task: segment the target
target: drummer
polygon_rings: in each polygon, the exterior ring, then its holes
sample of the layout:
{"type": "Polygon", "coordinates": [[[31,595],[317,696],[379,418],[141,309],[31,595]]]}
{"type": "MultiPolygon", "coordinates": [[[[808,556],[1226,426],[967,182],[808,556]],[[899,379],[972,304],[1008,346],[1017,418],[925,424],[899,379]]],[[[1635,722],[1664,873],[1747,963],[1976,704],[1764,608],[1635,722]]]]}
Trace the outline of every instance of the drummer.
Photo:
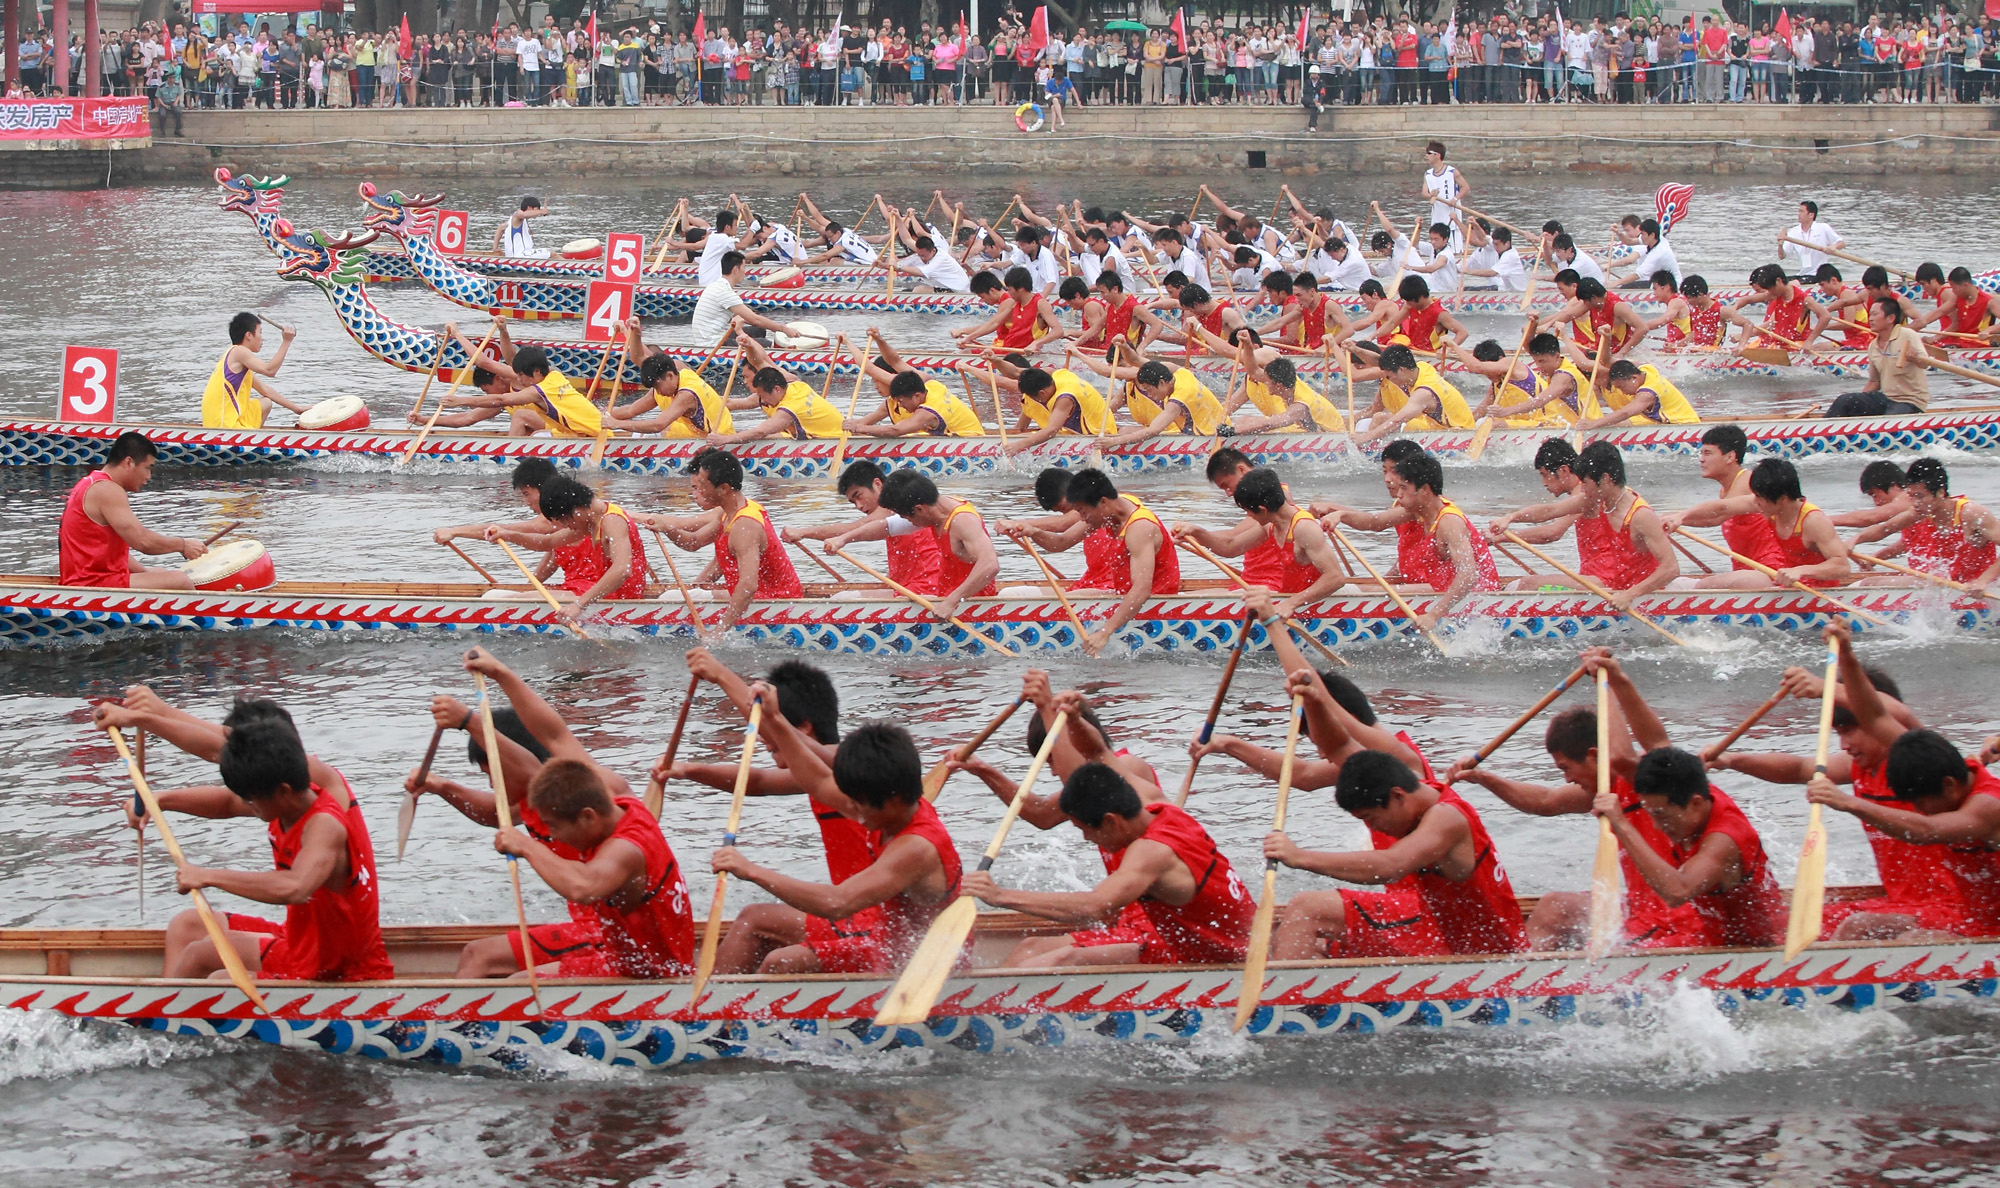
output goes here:
{"type": "Polygon", "coordinates": [[[128,496],[146,486],[158,451],[144,434],[127,431],[114,441],[102,467],[87,474],[70,492],[59,523],[59,583],[66,586],[188,590],[196,588],[193,579],[183,568],[150,568],[133,561],[131,551],[154,555],[176,552],[192,561],[208,551],[201,540],[165,536],[144,528],[130,507],[128,496]]]}
{"type": "Polygon", "coordinates": [[[635,316],[622,323],[628,358],[638,360],[639,382],[648,392],[630,403],[612,408],[606,419],[611,428],[631,433],[657,433],[670,438],[705,438],[711,433],[735,433],[730,410],[720,394],[695,371],[687,368],[661,349],[647,346],[640,339],[640,319],[635,316]]]}
{"type": "Polygon", "coordinates": [[[231,319],[228,328],[231,343],[211,374],[202,397],[201,415],[204,428],[253,429],[262,427],[271,406],[276,404],[296,413],[304,413],[307,407],[288,400],[267,380],[276,376],[297,333],[294,327],[280,326],[281,344],[268,360],[261,357],[263,320],[251,312],[240,312],[231,319]]]}
{"type": "Polygon", "coordinates": [[[742,365],[751,375],[750,384],[754,397],[747,406],[764,408],[765,420],[749,428],[733,432],[711,431],[707,439],[711,446],[723,447],[764,438],[787,437],[794,440],[835,439],[844,436],[841,414],[824,396],[789,371],[776,367],[762,345],[740,328],[735,336],[744,354],[742,365]]]}
{"type": "MultiPolygon", "coordinates": [[[[509,437],[525,437],[546,429],[557,438],[594,438],[604,434],[601,412],[585,394],[578,391],[564,374],[553,367],[546,350],[537,344],[519,348],[507,368],[518,386],[499,393],[484,391],[474,394],[450,394],[443,398],[445,407],[507,409],[512,413],[509,437]]],[[[499,377],[501,369],[488,362],[485,368],[499,377]]]]}

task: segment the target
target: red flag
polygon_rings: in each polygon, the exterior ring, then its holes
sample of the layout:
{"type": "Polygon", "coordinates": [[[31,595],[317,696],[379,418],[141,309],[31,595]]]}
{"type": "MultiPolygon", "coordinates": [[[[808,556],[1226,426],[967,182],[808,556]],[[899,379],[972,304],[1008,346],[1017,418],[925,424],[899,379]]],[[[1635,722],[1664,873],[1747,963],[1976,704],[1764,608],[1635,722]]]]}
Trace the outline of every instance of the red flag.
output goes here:
{"type": "Polygon", "coordinates": [[[1782,9],[1773,28],[1774,35],[1788,46],[1792,38],[1792,29],[1787,9],[1782,9]]]}
{"type": "Polygon", "coordinates": [[[1043,6],[1037,9],[1031,20],[1029,28],[1028,45],[1030,49],[1038,52],[1048,46],[1050,40],[1047,7],[1043,6]]]}
{"type": "Polygon", "coordinates": [[[407,60],[412,51],[413,43],[407,13],[402,16],[400,28],[398,54],[400,60],[407,60]]]}
{"type": "Polygon", "coordinates": [[[1297,43],[1301,54],[1306,54],[1309,30],[1310,8],[1302,10],[1297,36],[1297,43]]]}
{"type": "Polygon", "coordinates": [[[1177,8],[1175,16],[1170,25],[1170,30],[1175,34],[1177,45],[1176,53],[1181,54],[1186,54],[1188,46],[1187,45],[1186,26],[1183,9],[1177,8]]]}
{"type": "Polygon", "coordinates": [[[599,34],[597,13],[593,11],[591,15],[588,27],[589,46],[593,51],[597,48],[599,34]]]}
{"type": "Polygon", "coordinates": [[[697,53],[699,53],[701,45],[706,38],[705,13],[699,11],[693,28],[692,37],[697,53]]]}
{"type": "Polygon", "coordinates": [[[2000,0],[1986,0],[1984,8],[1986,18],[1994,20],[2000,20],[2000,0]]]}
{"type": "Polygon", "coordinates": [[[967,24],[965,11],[961,10],[958,19],[957,31],[959,35],[959,44],[961,59],[968,46],[969,29],[967,24]]]}

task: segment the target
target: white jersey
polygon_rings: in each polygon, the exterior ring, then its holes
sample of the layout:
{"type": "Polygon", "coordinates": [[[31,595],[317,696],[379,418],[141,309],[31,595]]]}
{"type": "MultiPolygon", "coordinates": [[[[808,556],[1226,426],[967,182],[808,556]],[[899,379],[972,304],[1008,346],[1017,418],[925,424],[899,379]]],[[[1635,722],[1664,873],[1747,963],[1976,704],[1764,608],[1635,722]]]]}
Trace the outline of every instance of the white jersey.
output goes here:
{"type": "Polygon", "coordinates": [[[926,262],[914,254],[899,263],[899,269],[919,274],[934,289],[941,292],[970,293],[970,278],[958,261],[947,250],[939,249],[934,252],[930,261],[926,262]]]}
{"type": "MultiPolygon", "coordinates": [[[[1458,208],[1447,204],[1459,200],[1461,195],[1460,177],[1454,168],[1447,165],[1441,171],[1427,170],[1423,176],[1423,189],[1432,200],[1429,222],[1452,225],[1454,219],[1464,217],[1458,208]]],[[[1454,225],[1453,235],[1455,244],[1462,233],[1454,225]]]]}
{"type": "Polygon", "coordinates": [[[1340,291],[1357,291],[1371,276],[1367,260],[1350,244],[1345,253],[1344,259],[1336,260],[1323,249],[1315,254],[1323,259],[1330,268],[1322,277],[1323,282],[1340,291]]]}
{"type": "Polygon", "coordinates": [[[844,259],[853,264],[868,265],[874,264],[878,257],[878,251],[874,246],[850,229],[842,230],[837,242],[844,259]]]}
{"type": "Polygon", "coordinates": [[[804,245],[788,226],[774,224],[770,229],[770,242],[774,245],[778,259],[788,264],[797,264],[808,258],[808,253],[804,245]]]}
{"type": "Polygon", "coordinates": [[[1138,293],[1138,286],[1129,261],[1117,247],[1110,247],[1102,258],[1087,247],[1075,257],[1079,272],[1086,284],[1095,285],[1100,275],[1107,269],[1117,275],[1128,293],[1138,293]]]}
{"type": "Polygon", "coordinates": [[[517,223],[510,217],[503,238],[503,254],[510,258],[546,258],[550,255],[547,249],[539,249],[535,246],[530,228],[530,220],[522,219],[517,223]]]}
{"type": "Polygon", "coordinates": [[[1210,275],[1205,262],[1200,254],[1195,249],[1184,245],[1179,255],[1168,260],[1169,270],[1180,270],[1190,283],[1206,289],[1211,287],[1210,275]]]}
{"type": "Polygon", "coordinates": [[[1511,247],[1506,252],[1500,255],[1492,266],[1493,271],[1497,274],[1497,289],[1508,292],[1525,292],[1528,287],[1527,269],[1517,250],[1511,247]]]}
{"type": "MultiPolygon", "coordinates": [[[[1498,260],[1498,255],[1491,241],[1468,252],[1461,263],[1463,270],[1494,271],[1498,260]]],[[[1493,289],[1497,287],[1494,278],[1483,276],[1466,276],[1462,286],[1467,289],[1493,289]]]]}
{"type": "Polygon", "coordinates": [[[1006,255],[1009,266],[1025,268],[1031,275],[1036,292],[1045,292],[1059,284],[1062,278],[1062,271],[1053,252],[1037,244],[1036,254],[1031,258],[1017,246],[1006,255]]]}
{"type": "Polygon", "coordinates": [[[1811,228],[1803,230],[1796,226],[1789,228],[1786,233],[1790,238],[1804,241],[1813,246],[1802,246],[1796,243],[1787,243],[1783,246],[1798,259],[1798,275],[1810,278],[1825,263],[1832,259],[1821,249],[1833,247],[1842,242],[1841,236],[1824,220],[1815,219],[1811,228]]]}
{"type": "Polygon", "coordinates": [[[1648,283],[1656,272],[1667,271],[1673,276],[1676,289],[1682,280],[1682,272],[1669,240],[1663,237],[1638,260],[1634,272],[1635,279],[1648,283]]]}
{"type": "Polygon", "coordinates": [[[706,286],[722,278],[721,259],[726,253],[737,250],[738,239],[711,229],[704,238],[702,251],[697,263],[697,279],[699,284],[706,286]]]}
{"type": "Polygon", "coordinates": [[[1601,283],[1605,281],[1605,274],[1601,266],[1587,253],[1579,250],[1575,254],[1573,261],[1565,266],[1576,271],[1579,279],[1596,279],[1601,283]]]}

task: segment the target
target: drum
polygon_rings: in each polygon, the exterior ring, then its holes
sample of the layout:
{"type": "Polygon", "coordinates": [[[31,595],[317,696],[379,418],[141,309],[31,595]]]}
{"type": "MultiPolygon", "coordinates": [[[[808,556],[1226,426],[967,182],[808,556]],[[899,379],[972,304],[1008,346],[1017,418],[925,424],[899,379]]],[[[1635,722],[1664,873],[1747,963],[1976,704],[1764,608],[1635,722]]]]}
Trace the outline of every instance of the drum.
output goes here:
{"type": "Polygon", "coordinates": [[[788,266],[776,270],[757,281],[755,287],[775,289],[796,289],[802,287],[806,281],[805,273],[797,267],[788,266]]]}
{"type": "Polygon", "coordinates": [[[832,333],[822,324],[807,321],[789,322],[791,327],[801,332],[795,336],[782,333],[774,334],[772,338],[778,347],[786,349],[817,349],[826,347],[832,339],[832,333]]]}
{"type": "Polygon", "coordinates": [[[370,424],[370,413],[364,402],[358,396],[345,395],[329,398],[314,405],[298,416],[298,427],[302,429],[335,432],[343,432],[364,429],[370,424]]]}
{"type": "Polygon", "coordinates": [[[218,545],[199,558],[184,563],[181,567],[194,581],[197,589],[212,591],[244,591],[265,589],[275,583],[274,566],[264,547],[256,540],[238,539],[218,545]]]}
{"type": "Polygon", "coordinates": [[[570,241],[562,246],[559,254],[564,258],[581,260],[594,259],[602,255],[603,249],[603,242],[594,238],[587,238],[570,241]]]}

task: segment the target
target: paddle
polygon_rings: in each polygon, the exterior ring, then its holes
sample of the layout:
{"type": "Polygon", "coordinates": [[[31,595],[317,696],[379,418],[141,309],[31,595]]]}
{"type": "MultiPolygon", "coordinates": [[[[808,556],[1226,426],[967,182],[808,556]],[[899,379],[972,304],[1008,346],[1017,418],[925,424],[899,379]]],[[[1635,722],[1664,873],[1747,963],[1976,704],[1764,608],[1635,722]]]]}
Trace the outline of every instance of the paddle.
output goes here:
{"type": "Polygon", "coordinates": [[[455,370],[453,382],[445,395],[424,425],[417,437],[413,439],[396,465],[398,469],[407,466],[421,447],[443,412],[449,400],[465,380],[477,367],[486,347],[498,330],[500,321],[496,318],[464,368],[455,370]]]}
{"type": "Polygon", "coordinates": [[[885,586],[939,618],[959,628],[982,643],[1011,658],[1021,658],[1020,654],[998,638],[985,636],[956,615],[946,616],[926,597],[911,590],[855,558],[843,550],[836,549],[835,553],[885,586]]]}
{"type": "Polygon", "coordinates": [[[1819,253],[1861,264],[1865,267],[1882,267],[1886,271],[1907,279],[1915,273],[1879,264],[1878,262],[1854,255],[1837,248],[1816,245],[1793,237],[1788,232],[1781,237],[1786,241],[1819,253]]]}
{"type": "MultiPolygon", "coordinates": [[[[143,925],[145,914],[145,822],[143,818],[136,833],[137,848],[136,853],[139,918],[143,925]]],[[[143,729],[135,727],[135,740],[137,767],[143,776],[146,765],[146,734],[143,729]]]]}
{"type": "MultiPolygon", "coordinates": [[[[1259,902],[1253,920],[1232,1031],[1239,1033],[1255,1014],[1261,997],[1276,904],[1276,878],[1279,865],[1276,859],[1267,858],[1259,902]]],[[[1288,721],[1286,745],[1280,771],[1277,800],[1271,829],[1275,832],[1284,828],[1302,716],[1304,694],[1297,694],[1292,698],[1288,721]]]]}
{"type": "MultiPolygon", "coordinates": [[[[1254,618],[1254,611],[1245,615],[1203,725],[1196,738],[1197,745],[1204,745],[1210,741],[1224,701],[1233,680],[1233,676],[1244,653],[1254,618]]],[[[1175,800],[1177,806],[1184,808],[1200,763],[1200,756],[1196,755],[1191,761],[1175,800]]]]}
{"type": "Polygon", "coordinates": [[[950,764],[953,760],[962,763],[968,760],[1011,716],[1023,703],[1024,697],[1018,697],[988,723],[974,738],[954,751],[948,759],[940,761],[926,773],[923,783],[923,796],[926,801],[935,801],[950,776],[950,764]]]}
{"type": "Polygon", "coordinates": [[[687,200],[683,197],[677,204],[668,221],[662,228],[651,269],[655,271],[661,268],[668,250],[668,245],[686,210],[687,200]]]}
{"type": "Polygon", "coordinates": [[[443,545],[455,553],[477,572],[491,586],[496,587],[500,584],[494,577],[454,543],[447,540],[443,545]]]}
{"type": "MultiPolygon", "coordinates": [[[[1185,540],[1177,542],[1207,560],[1219,569],[1240,589],[1248,589],[1250,584],[1242,573],[1193,540],[1185,540]]],[[[1315,648],[1330,661],[1341,667],[1348,667],[1349,663],[1319,640],[1298,621],[1286,616],[1283,621],[1288,628],[1315,648]]]]}
{"type": "MultiPolygon", "coordinates": [[[[1926,341],[1927,358],[1916,360],[1922,364],[1994,386],[2000,386],[2000,379],[1949,363],[1949,351],[1934,341],[1926,341]]],[[[1830,316],[1829,323],[1852,329],[1872,332],[1869,326],[1830,316]]],[[[1968,408],[1956,411],[1970,411],[1968,408]]]]}
{"type": "Polygon", "coordinates": [[[1980,592],[1970,585],[1904,565],[1890,558],[1850,549],[1850,554],[1871,564],[1880,565],[1891,570],[1935,584],[1942,587],[1965,593],[1990,602],[1991,597],[1980,592]]]}
{"type": "MultiPolygon", "coordinates": [[[[269,1010],[224,928],[201,889],[194,889],[189,894],[198,915],[231,981],[260,1014],[269,1015],[269,1010]]],[[[126,763],[129,775],[150,819],[157,822],[163,843],[177,868],[188,863],[158,802],[136,760],[127,747],[120,729],[107,726],[107,731],[119,755],[126,763]]]]}
{"type": "MultiPolygon", "coordinates": [[[[1609,591],[1594,580],[1561,564],[1552,557],[1511,530],[1502,534],[1511,542],[1525,549],[1563,575],[1581,586],[1587,591],[1617,608],[1609,591]]],[[[1683,647],[1690,646],[1649,615],[1635,607],[1619,612],[1641,623],[1675,644],[1683,647]]]]}
{"type": "MultiPolygon", "coordinates": [[[[1600,816],[1597,847],[1593,867],[1586,948],[1586,956],[1593,961],[1601,960],[1616,943],[1622,928],[1622,874],[1619,861],[1619,846],[1608,819],[1600,816]]],[[[1604,796],[1611,790],[1610,729],[1610,697],[1607,671],[1601,667],[1597,672],[1597,795],[1604,796]]]]}
{"type": "MultiPolygon", "coordinates": [[[[512,811],[505,787],[504,764],[490,705],[485,675],[475,670],[474,674],[479,694],[477,709],[481,721],[489,770],[495,793],[494,800],[499,829],[513,829],[512,811]]],[[[530,986],[537,1016],[545,1014],[532,942],[526,917],[518,861],[514,855],[507,855],[508,870],[516,909],[523,964],[530,986]]]]}
{"type": "Polygon", "coordinates": [[[1024,534],[1012,538],[1024,549],[1042,571],[1050,584],[1051,588],[1078,635],[1079,642],[1089,634],[1083,623],[1066,596],[1066,592],[1058,576],[1042,557],[1024,534]]]}
{"type": "Polygon", "coordinates": [[[1786,692],[1782,688],[1761,704],[1720,740],[1703,750],[1700,755],[1705,766],[1711,764],[1743,735],[1782,701],[1787,697],[1786,692]]]}
{"type": "MultiPolygon", "coordinates": [[[[978,914],[977,901],[961,894],[935,918],[898,979],[884,997],[872,1023],[878,1028],[923,1023],[957,962],[978,914]]],[[[990,870],[1010,830],[1057,741],[1067,727],[1067,712],[1058,712],[976,868],[980,873],[990,870]]]]}
{"type": "Polygon", "coordinates": [[[435,378],[436,371],[440,363],[448,342],[448,336],[441,332],[439,336],[439,343],[431,365],[427,372],[426,382],[420,391],[419,399],[412,411],[412,416],[420,413],[435,378]]]}
{"type": "MultiPolygon", "coordinates": [[[[700,1003],[706,983],[714,970],[725,903],[727,875],[718,871],[709,916],[706,923],[690,992],[689,1005],[691,1010],[700,1003]]],[[[722,844],[727,848],[735,845],[752,762],[758,741],[762,715],[761,697],[755,697],[743,745],[722,844]]]]}
{"type": "MultiPolygon", "coordinates": [[[[1374,568],[1344,534],[1336,524],[1332,529],[1334,536],[1362,566],[1376,583],[1395,603],[1414,626],[1417,616],[1403,596],[1374,568]]],[[[1423,633],[1442,655],[1448,653],[1441,639],[1431,629],[1423,628],[1423,633]]]]}
{"type": "Polygon", "coordinates": [[[649,525],[649,530],[655,538],[672,577],[683,598],[691,625],[698,638],[705,638],[706,623],[698,611],[689,589],[678,572],[677,565],[674,560],[671,546],[658,529],[649,525]]]}
{"type": "Polygon", "coordinates": [[[1745,566],[1757,569],[1775,582],[1807,594],[1838,607],[1847,614],[1873,624],[1887,628],[1893,626],[1889,622],[1859,609],[1844,601],[1799,581],[1786,579],[1776,570],[1762,563],[1714,543],[1684,528],[1676,527],[1673,532],[1731,558],[1745,566]]]}
{"type": "MultiPolygon", "coordinates": [[[[418,792],[407,792],[399,811],[397,833],[396,858],[400,862],[403,857],[412,828],[418,800],[418,792]]],[[[421,788],[434,762],[444,730],[443,725],[436,725],[415,779],[416,785],[421,788]]]]}
{"type": "MultiPolygon", "coordinates": [[[[1467,460],[1476,462],[1482,457],[1498,418],[1490,413],[1476,425],[1473,439],[1467,451],[1467,460]]],[[[1536,328],[1534,321],[1530,319],[1524,329],[1520,343],[1514,355],[1510,358],[1506,372],[1494,383],[1492,391],[1495,399],[1503,386],[1511,381],[1515,368],[1532,338],[1536,328]]],[[[1529,277],[1528,294],[1532,298],[1534,286],[1534,277],[1529,277]]]]}
{"type": "Polygon", "coordinates": [[[497,542],[558,617],[557,626],[562,629],[574,631],[579,637],[587,639],[591,638],[581,625],[571,622],[559,602],[535,574],[526,565],[510,545],[504,540],[496,539],[497,542]]]}
{"type": "Polygon", "coordinates": [[[1585,675],[1586,670],[1580,666],[1566,676],[1471,757],[1467,766],[1475,767],[1488,758],[1571,687],[1579,679],[1585,675]]]}
{"type": "MultiPolygon", "coordinates": [[[[658,766],[671,768],[688,719],[692,702],[700,683],[700,677],[691,677],[687,691],[677,717],[668,745],[658,766]]],[[[650,777],[642,799],[648,812],[657,818],[662,809],[664,793],[664,781],[650,777]]]]}
{"type": "MultiPolygon", "coordinates": [[[[860,366],[844,419],[851,420],[854,416],[860,391],[868,379],[868,370],[873,350],[874,342],[872,332],[860,357],[860,366]]],[[[838,481],[851,435],[843,424],[843,429],[830,465],[830,474],[838,481]]],[[[839,340],[844,345],[849,345],[843,333],[839,340]]],[[[833,365],[829,363],[829,374],[833,365]]]]}
{"type": "Polygon", "coordinates": [[[218,541],[234,532],[241,525],[242,521],[233,521],[223,528],[204,539],[203,544],[205,548],[213,546],[218,541]]]}
{"type": "MultiPolygon", "coordinates": [[[[1810,807],[1807,826],[1795,877],[1791,907],[1786,934],[1784,957],[1789,962],[1817,940],[1821,931],[1825,885],[1826,839],[1820,805],[1814,802],[1810,807]]],[[[1833,712],[1837,689],[1839,654],[1837,644],[1829,641],[1824,674],[1814,772],[1815,777],[1826,775],[1833,712]]]]}
{"type": "Polygon", "coordinates": [[[806,545],[805,541],[793,541],[793,545],[801,552],[827,573],[836,586],[844,586],[848,584],[848,579],[832,567],[817,553],[806,545]]]}
{"type": "MultiPolygon", "coordinates": [[[[601,425],[585,460],[585,467],[594,470],[601,468],[607,446],[613,431],[607,426],[601,425]]],[[[607,414],[615,408],[618,393],[622,385],[622,376],[628,360],[629,343],[621,343],[618,353],[619,363],[605,410],[607,414]]],[[[611,354],[607,348],[600,358],[597,370],[586,393],[586,401],[594,405],[595,393],[599,379],[611,354]]]]}

